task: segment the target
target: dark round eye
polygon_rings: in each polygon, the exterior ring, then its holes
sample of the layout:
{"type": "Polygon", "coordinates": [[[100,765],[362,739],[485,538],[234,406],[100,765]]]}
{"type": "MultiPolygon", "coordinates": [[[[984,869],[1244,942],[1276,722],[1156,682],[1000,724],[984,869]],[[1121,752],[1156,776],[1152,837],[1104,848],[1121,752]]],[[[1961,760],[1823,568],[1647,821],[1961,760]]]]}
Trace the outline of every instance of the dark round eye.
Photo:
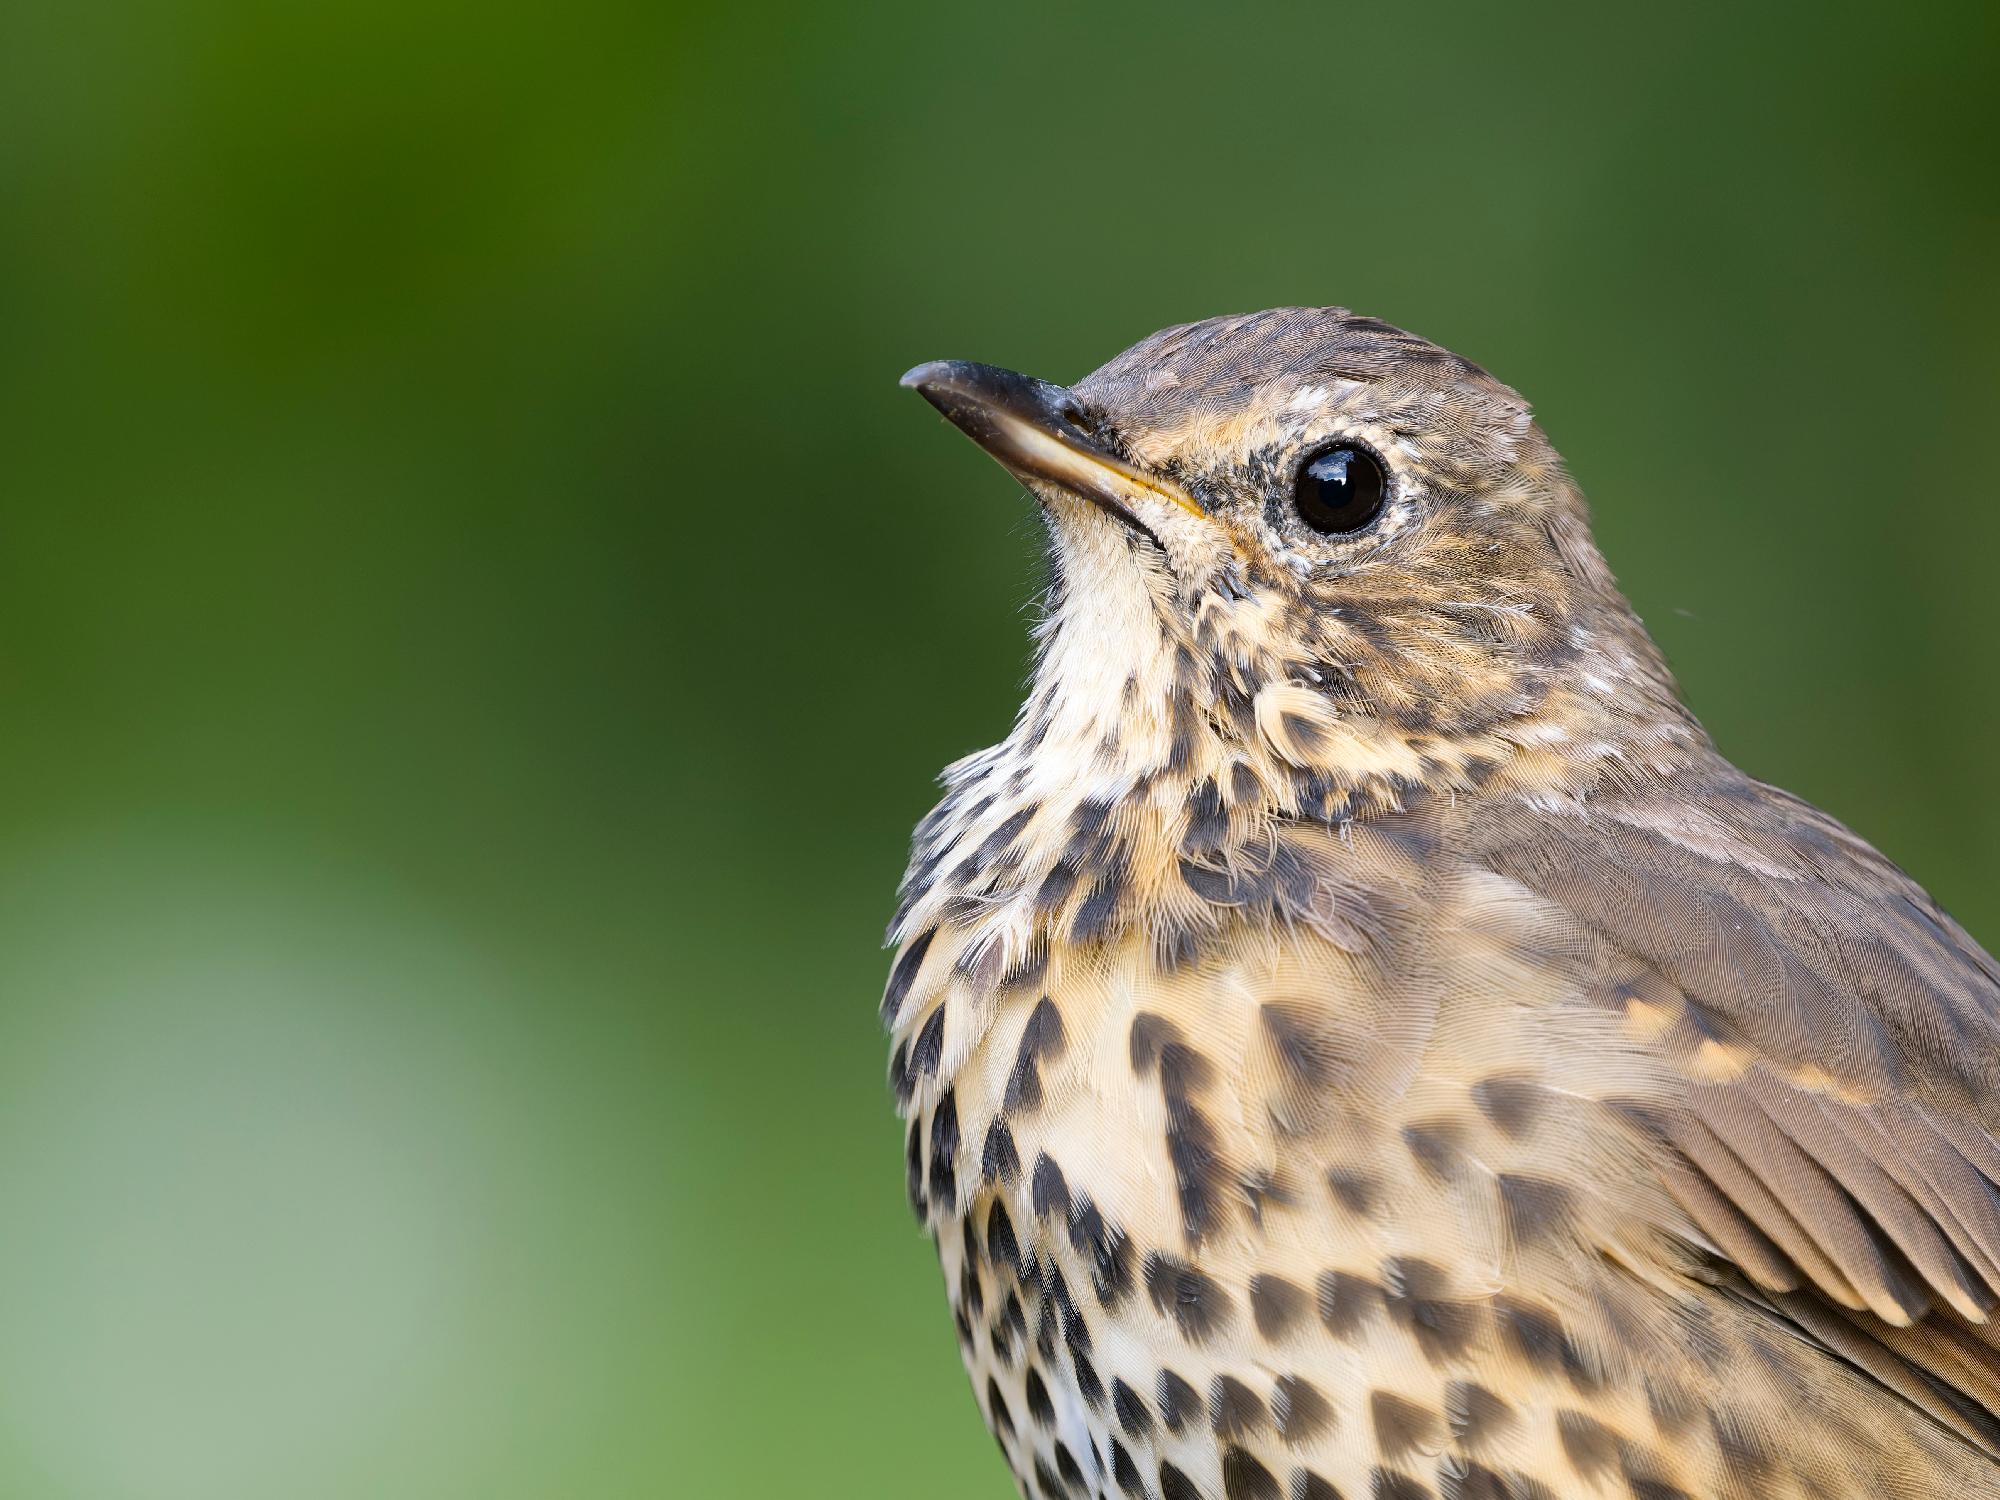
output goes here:
{"type": "Polygon", "coordinates": [[[1379,460],[1365,449],[1342,443],[1320,451],[1301,464],[1295,483],[1294,504],[1301,519],[1314,530],[1329,534],[1350,533],[1364,528],[1378,516],[1385,500],[1386,478],[1379,460]]]}

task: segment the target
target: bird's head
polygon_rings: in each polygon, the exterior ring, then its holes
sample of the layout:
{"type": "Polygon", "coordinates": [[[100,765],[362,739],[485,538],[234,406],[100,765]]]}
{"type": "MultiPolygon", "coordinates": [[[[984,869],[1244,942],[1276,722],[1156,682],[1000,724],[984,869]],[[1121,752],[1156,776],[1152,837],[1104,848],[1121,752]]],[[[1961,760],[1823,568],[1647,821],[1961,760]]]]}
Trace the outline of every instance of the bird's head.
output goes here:
{"type": "Polygon", "coordinates": [[[1430,783],[1481,782],[1523,751],[1550,747],[1619,718],[1681,722],[1669,681],[1592,544],[1582,499],[1521,398],[1475,365],[1416,337],[1339,308],[1283,309],[1171,328],[1142,341],[1071,388],[961,361],[921,365],[903,379],[1032,489],[1048,522],[1052,578],[1040,673],[1022,725],[1108,779],[1234,757],[1297,784],[1332,815],[1430,783]]]}
{"type": "MultiPolygon", "coordinates": [[[[1047,522],[1052,575],[1034,684],[1009,739],[947,771],[948,796],[920,829],[897,930],[953,910],[1003,935],[993,948],[1033,956],[1046,934],[1141,924],[1162,935],[1195,932],[1265,896],[1285,908],[1287,872],[1305,868],[1286,845],[1332,828],[1479,795],[1582,796],[1603,779],[1663,772],[1703,739],[1592,543],[1582,499],[1521,398],[1474,365],[1418,338],[1339,309],[1285,309],[1173,328],[1144,340],[1071,388],[968,362],[928,363],[904,379],[1031,489],[1047,522]]],[[[1292,906],[1325,908],[1301,875],[1292,906]]]]}

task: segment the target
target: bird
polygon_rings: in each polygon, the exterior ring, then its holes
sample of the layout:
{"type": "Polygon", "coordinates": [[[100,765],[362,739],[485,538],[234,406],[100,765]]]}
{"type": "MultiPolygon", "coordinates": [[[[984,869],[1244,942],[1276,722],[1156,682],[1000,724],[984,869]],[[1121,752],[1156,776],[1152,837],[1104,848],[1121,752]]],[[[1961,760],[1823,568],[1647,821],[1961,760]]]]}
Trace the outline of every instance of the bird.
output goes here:
{"type": "Polygon", "coordinates": [[[2000,968],[1916,882],[1829,815],[1734,768],[1696,720],[1594,543],[1584,498],[1523,398],[1472,362],[1378,320],[1327,306],[1215,318],[1156,332],[1070,387],[962,360],[922,364],[902,380],[1024,484],[1046,529],[1048,578],[1027,694],[1005,739],[948,767],[941,800],[915,829],[882,1001],[911,1204],[934,1241],[977,1406],[1030,1500],[1904,1500],[2000,1494],[2000,968]]]}

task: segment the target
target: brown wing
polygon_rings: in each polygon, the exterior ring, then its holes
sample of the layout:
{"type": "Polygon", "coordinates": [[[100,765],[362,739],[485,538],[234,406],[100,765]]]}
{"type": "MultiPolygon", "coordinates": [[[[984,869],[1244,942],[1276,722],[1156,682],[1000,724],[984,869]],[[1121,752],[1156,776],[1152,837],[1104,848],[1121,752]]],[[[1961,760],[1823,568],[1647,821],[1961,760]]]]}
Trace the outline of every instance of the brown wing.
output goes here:
{"type": "Polygon", "coordinates": [[[1568,912],[1613,953],[1592,999],[1620,1009],[1670,1067],[1678,1097],[1634,1099],[1629,1112],[1667,1142],[1666,1183],[1710,1250],[1749,1278],[1745,1293],[1798,1332],[1881,1380],[1982,1446],[2000,1453],[2000,1337],[1989,1318],[2000,1292],[2000,968],[1903,873],[1837,823],[1787,795],[1720,767],[1673,798],[1615,792],[1570,815],[1495,809],[1480,819],[1477,858],[1568,912]]]}

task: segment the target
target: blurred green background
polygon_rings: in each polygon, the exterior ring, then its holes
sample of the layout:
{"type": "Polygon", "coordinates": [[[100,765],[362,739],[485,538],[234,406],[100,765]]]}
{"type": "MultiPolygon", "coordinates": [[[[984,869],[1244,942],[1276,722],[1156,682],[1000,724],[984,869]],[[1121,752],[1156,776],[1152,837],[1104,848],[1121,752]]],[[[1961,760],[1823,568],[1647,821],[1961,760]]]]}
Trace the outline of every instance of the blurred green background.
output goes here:
{"type": "Polygon", "coordinates": [[[891,888],[937,767],[1003,733],[1019,693],[1036,531],[1012,485],[894,381],[920,358],[973,356],[1068,380],[1163,323],[1284,302],[1340,301],[1448,343],[1527,392],[1595,501],[1603,544],[1727,751],[1851,820],[1992,941],[2000,940],[1995,435],[2000,383],[2000,35],[1994,6],[1747,14],[1491,5],[699,8],[606,3],[11,4],[0,26],[0,1494],[58,1498],[1010,1495],[961,1376],[932,1256],[908,1217],[875,1017],[891,888]]]}

